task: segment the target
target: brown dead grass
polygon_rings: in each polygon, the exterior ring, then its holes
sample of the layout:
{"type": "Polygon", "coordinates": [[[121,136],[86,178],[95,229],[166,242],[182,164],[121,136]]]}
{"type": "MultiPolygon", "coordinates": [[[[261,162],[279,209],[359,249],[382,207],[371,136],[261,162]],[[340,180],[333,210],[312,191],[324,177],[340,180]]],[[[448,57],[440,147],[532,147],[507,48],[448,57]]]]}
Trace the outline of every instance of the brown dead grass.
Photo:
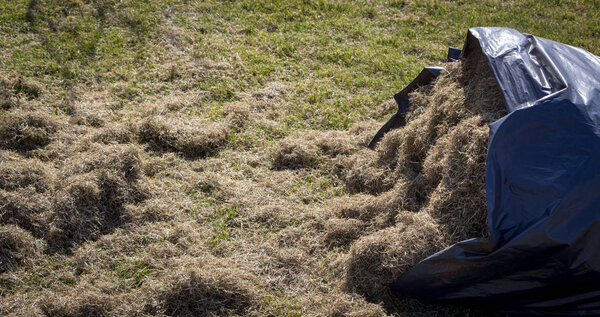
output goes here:
{"type": "MultiPolygon", "coordinates": [[[[24,90],[17,93],[12,82],[0,85],[0,92],[12,96],[0,116],[0,259],[1,315],[99,316],[150,315],[167,316],[244,315],[382,316],[392,314],[432,315],[453,310],[424,304],[389,293],[388,284],[415,263],[458,240],[486,235],[484,175],[487,146],[487,124],[503,114],[502,100],[485,65],[475,57],[451,65],[431,87],[424,87],[411,95],[413,104],[405,127],[387,133],[375,151],[364,149],[381,123],[371,121],[358,123],[346,131],[288,131],[280,119],[289,94],[286,85],[274,82],[257,91],[239,95],[239,100],[207,113],[193,112],[202,93],[172,92],[158,100],[147,100],[142,109],[116,106],[103,94],[66,98],[59,116],[55,109],[27,107],[37,97],[24,90]]],[[[185,82],[207,74],[233,73],[231,64],[205,60],[178,67],[165,80],[185,82]]],[[[172,29],[166,43],[176,50],[178,42],[187,40],[172,29]]],[[[127,90],[117,85],[115,92],[127,90]]]]}
{"type": "Polygon", "coordinates": [[[19,77],[13,79],[9,79],[3,76],[0,79],[0,109],[7,110],[14,108],[19,107],[28,100],[35,99],[41,95],[42,91],[40,85],[28,79],[19,76],[19,77]]]}
{"type": "Polygon", "coordinates": [[[11,112],[4,112],[0,113],[0,148],[11,150],[28,151],[42,147],[50,143],[52,135],[59,129],[59,122],[52,116],[40,111],[24,111],[18,110],[11,112]]]}
{"type": "Polygon", "coordinates": [[[161,151],[176,151],[192,157],[202,157],[215,152],[219,148],[225,144],[227,138],[228,128],[220,124],[208,124],[200,122],[196,123],[182,120],[177,118],[163,117],[151,117],[142,122],[139,127],[138,131],[141,141],[149,144],[151,148],[161,151]]]}
{"type": "Polygon", "coordinates": [[[242,270],[231,267],[222,267],[215,262],[201,267],[187,268],[175,272],[159,285],[158,297],[162,307],[158,308],[169,316],[219,316],[242,315],[247,312],[258,299],[258,292],[254,284],[255,277],[242,270]]]}
{"type": "Polygon", "coordinates": [[[487,227],[484,178],[488,139],[488,124],[502,116],[504,112],[502,98],[493,77],[481,55],[472,53],[464,62],[447,64],[445,72],[430,86],[423,87],[411,94],[411,109],[407,115],[407,124],[403,128],[387,133],[374,153],[358,153],[344,162],[349,167],[345,177],[346,184],[352,191],[378,195],[377,197],[357,195],[353,201],[341,204],[337,212],[342,217],[362,220],[368,234],[357,240],[351,245],[346,272],[346,289],[365,295],[368,299],[389,301],[388,284],[417,262],[453,243],[469,238],[488,236],[487,227]],[[411,220],[412,225],[406,225],[407,220],[411,220]],[[410,210],[416,213],[406,212],[401,210],[410,210]]]}
{"type": "Polygon", "coordinates": [[[397,217],[395,225],[364,237],[354,243],[350,250],[345,283],[348,290],[363,294],[369,299],[374,300],[385,298],[385,293],[389,292],[388,285],[399,275],[426,257],[434,253],[444,246],[443,236],[433,219],[426,213],[401,212],[397,217]]]}
{"type": "Polygon", "coordinates": [[[36,252],[36,242],[33,236],[27,231],[15,225],[2,225],[0,228],[0,273],[7,271],[12,270],[28,261],[36,252]]]}
{"type": "Polygon", "coordinates": [[[88,286],[79,288],[67,295],[63,294],[49,293],[45,294],[41,299],[39,304],[40,312],[46,316],[75,317],[95,316],[96,317],[111,316],[110,312],[117,304],[113,298],[92,286],[88,286]]]}

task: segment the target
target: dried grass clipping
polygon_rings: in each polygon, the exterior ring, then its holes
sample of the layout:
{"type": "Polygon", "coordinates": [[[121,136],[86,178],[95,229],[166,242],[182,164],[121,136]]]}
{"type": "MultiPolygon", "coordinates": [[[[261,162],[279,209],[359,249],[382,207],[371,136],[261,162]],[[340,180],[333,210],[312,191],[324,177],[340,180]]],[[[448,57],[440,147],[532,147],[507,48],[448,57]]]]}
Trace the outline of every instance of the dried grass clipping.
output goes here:
{"type": "Polygon", "coordinates": [[[464,61],[446,64],[445,71],[431,85],[421,88],[411,94],[411,108],[407,115],[407,125],[386,134],[375,152],[369,153],[365,150],[345,160],[347,171],[344,176],[348,189],[352,192],[365,193],[378,196],[365,199],[363,195],[339,207],[338,215],[360,219],[366,223],[353,227],[366,229],[367,234],[352,243],[346,265],[346,289],[361,294],[372,300],[385,300],[389,284],[403,272],[421,260],[453,243],[470,238],[487,236],[485,184],[485,166],[488,142],[488,124],[506,114],[502,97],[495,80],[481,52],[473,52],[464,61]],[[357,207],[347,207],[354,203],[357,207]],[[372,214],[371,219],[365,214],[372,214]]]}

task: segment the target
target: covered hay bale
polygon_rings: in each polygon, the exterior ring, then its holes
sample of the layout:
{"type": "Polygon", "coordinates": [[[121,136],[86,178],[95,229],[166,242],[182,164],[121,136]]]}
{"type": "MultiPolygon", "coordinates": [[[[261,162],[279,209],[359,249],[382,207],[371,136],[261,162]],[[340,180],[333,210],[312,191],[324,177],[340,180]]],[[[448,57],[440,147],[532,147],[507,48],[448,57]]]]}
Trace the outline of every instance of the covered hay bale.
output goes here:
{"type": "Polygon", "coordinates": [[[487,236],[485,181],[485,166],[488,142],[488,125],[506,114],[503,99],[494,77],[481,53],[473,53],[461,62],[447,64],[445,70],[432,84],[418,89],[410,95],[411,107],[407,113],[405,126],[387,133],[373,153],[359,152],[347,160],[348,171],[345,175],[346,185],[351,192],[369,193],[378,196],[356,195],[339,207],[337,214],[345,218],[360,219],[366,222],[364,233],[372,233],[362,237],[351,245],[345,272],[346,290],[364,295],[368,300],[384,300],[389,297],[388,284],[413,265],[450,244],[469,238],[487,236]],[[413,213],[399,210],[417,211],[413,213]]]}

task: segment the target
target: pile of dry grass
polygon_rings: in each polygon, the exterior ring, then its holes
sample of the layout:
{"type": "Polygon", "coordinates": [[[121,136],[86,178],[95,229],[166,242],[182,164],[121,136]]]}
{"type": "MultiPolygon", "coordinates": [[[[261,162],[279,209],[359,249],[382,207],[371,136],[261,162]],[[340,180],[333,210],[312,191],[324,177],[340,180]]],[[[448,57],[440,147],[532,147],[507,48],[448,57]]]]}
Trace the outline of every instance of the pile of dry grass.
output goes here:
{"type": "Polygon", "coordinates": [[[58,121],[53,117],[42,111],[28,111],[17,110],[13,111],[0,113],[0,148],[11,150],[27,151],[39,148],[49,144],[54,133],[59,129],[60,125],[58,121]]]}
{"type": "Polygon", "coordinates": [[[361,238],[353,244],[350,250],[350,258],[346,273],[346,287],[349,291],[353,291],[365,295],[368,299],[375,300],[383,298],[388,289],[388,285],[398,276],[421,260],[437,251],[444,246],[444,240],[442,234],[437,227],[434,220],[426,213],[401,212],[397,217],[395,225],[361,238]]]}
{"type": "Polygon", "coordinates": [[[71,317],[100,316],[110,316],[117,303],[115,299],[93,286],[78,287],[67,294],[46,293],[41,299],[38,304],[39,313],[48,316],[71,317]]]}
{"type": "Polygon", "coordinates": [[[358,148],[368,142],[366,137],[371,134],[373,129],[364,124],[356,124],[348,131],[326,131],[328,132],[315,131],[297,132],[279,141],[271,151],[271,159],[273,167],[280,169],[288,169],[309,168],[314,167],[322,163],[332,164],[337,164],[339,159],[347,156],[356,152],[358,148]]]}
{"type": "MultiPolygon", "coordinates": [[[[488,142],[488,124],[505,114],[503,99],[485,59],[479,51],[460,62],[447,64],[444,73],[430,86],[422,87],[410,95],[411,108],[407,115],[407,125],[386,134],[375,152],[361,151],[343,162],[347,169],[344,179],[350,192],[367,193],[378,197],[358,195],[352,201],[337,206],[337,216],[363,221],[353,226],[369,234],[355,241],[351,246],[347,260],[346,289],[362,294],[373,301],[386,298],[385,291],[388,284],[417,262],[450,244],[469,238],[488,236],[487,230],[484,176],[488,142]],[[407,226],[407,219],[413,223],[407,226]]],[[[346,235],[356,240],[353,235],[346,235]]]]}
{"type": "Polygon", "coordinates": [[[0,228],[0,273],[10,270],[12,270],[18,266],[21,265],[36,253],[36,241],[29,232],[15,225],[2,225],[0,228]]]}
{"type": "Polygon", "coordinates": [[[125,222],[125,205],[130,204],[136,204],[145,200],[150,194],[137,182],[141,176],[140,155],[138,147],[127,145],[109,145],[107,146],[97,146],[72,158],[63,168],[61,177],[67,181],[55,186],[52,201],[52,210],[46,221],[49,225],[47,236],[48,241],[52,246],[64,248],[69,247],[73,243],[77,243],[90,239],[95,239],[125,222]]]}
{"type": "Polygon", "coordinates": [[[28,231],[35,236],[46,240],[50,248],[56,251],[70,248],[74,244],[97,238],[128,221],[127,217],[126,206],[139,204],[150,196],[150,190],[143,184],[139,146],[127,145],[106,145],[93,143],[57,165],[35,159],[24,158],[14,152],[2,151],[0,155],[4,160],[0,166],[0,204],[2,208],[0,219],[4,224],[13,224],[28,231]]]}
{"type": "MultiPolygon", "coordinates": [[[[104,93],[66,101],[59,109],[31,108],[37,97],[10,82],[0,90],[13,98],[0,117],[0,223],[0,290],[7,300],[0,302],[0,313],[70,316],[97,315],[268,315],[383,316],[391,298],[386,285],[416,262],[461,238],[485,235],[485,195],[483,188],[488,123],[502,114],[490,74],[482,74],[476,58],[451,65],[431,87],[424,87],[412,95],[413,106],[405,127],[386,134],[376,151],[364,149],[380,124],[374,121],[360,122],[347,131],[309,131],[289,133],[284,121],[286,87],[275,82],[256,92],[240,93],[240,101],[196,110],[204,92],[181,91],[120,108],[104,93]]],[[[182,70],[169,80],[185,82],[195,75],[182,70]]],[[[204,70],[232,72],[232,67],[213,65],[204,70]]],[[[419,305],[401,300],[405,312],[419,305]]],[[[439,308],[418,307],[418,311],[431,312],[439,308]]]]}
{"type": "Polygon", "coordinates": [[[228,127],[222,124],[208,124],[201,122],[191,122],[188,120],[181,120],[177,118],[163,117],[151,117],[142,122],[138,131],[141,141],[147,143],[153,148],[160,151],[176,151],[192,157],[200,157],[208,155],[214,152],[226,143],[228,131],[228,127]]]}
{"type": "Polygon", "coordinates": [[[159,303],[156,308],[169,316],[219,316],[242,315],[258,302],[259,294],[256,288],[256,278],[249,273],[232,266],[226,267],[216,262],[212,262],[199,267],[187,267],[174,271],[165,283],[163,282],[157,285],[159,303]]]}
{"type": "Polygon", "coordinates": [[[13,224],[31,232],[37,236],[41,236],[46,225],[43,220],[44,216],[50,211],[50,199],[47,195],[38,193],[29,188],[10,191],[0,190],[0,206],[2,206],[2,213],[0,213],[0,221],[4,224],[13,224]]]}
{"type": "Polygon", "coordinates": [[[8,79],[3,76],[0,80],[0,109],[7,110],[21,106],[25,100],[37,99],[41,93],[41,87],[37,84],[29,80],[22,77],[18,77],[15,79],[8,79]]]}
{"type": "Polygon", "coordinates": [[[23,188],[29,188],[39,193],[44,192],[49,189],[52,182],[52,174],[48,175],[46,166],[38,160],[34,159],[21,159],[14,153],[7,151],[0,151],[0,160],[4,161],[0,166],[0,190],[13,191],[23,188]]]}

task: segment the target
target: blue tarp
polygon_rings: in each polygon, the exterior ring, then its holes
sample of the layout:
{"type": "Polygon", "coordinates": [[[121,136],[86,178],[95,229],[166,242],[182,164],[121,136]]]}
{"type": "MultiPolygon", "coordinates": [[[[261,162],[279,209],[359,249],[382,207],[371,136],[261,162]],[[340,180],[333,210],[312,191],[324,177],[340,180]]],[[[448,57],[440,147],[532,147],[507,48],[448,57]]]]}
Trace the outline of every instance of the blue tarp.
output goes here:
{"type": "MultiPolygon", "coordinates": [[[[502,311],[543,315],[600,315],[600,58],[582,49],[505,28],[474,28],[469,30],[462,55],[467,56],[474,50],[482,50],[503,94],[508,115],[490,125],[490,139],[486,169],[487,212],[491,239],[473,239],[459,243],[427,258],[399,277],[391,286],[394,290],[423,299],[477,305],[502,311]]],[[[405,92],[396,96],[399,106],[397,117],[403,117],[408,101],[405,92]]]]}

